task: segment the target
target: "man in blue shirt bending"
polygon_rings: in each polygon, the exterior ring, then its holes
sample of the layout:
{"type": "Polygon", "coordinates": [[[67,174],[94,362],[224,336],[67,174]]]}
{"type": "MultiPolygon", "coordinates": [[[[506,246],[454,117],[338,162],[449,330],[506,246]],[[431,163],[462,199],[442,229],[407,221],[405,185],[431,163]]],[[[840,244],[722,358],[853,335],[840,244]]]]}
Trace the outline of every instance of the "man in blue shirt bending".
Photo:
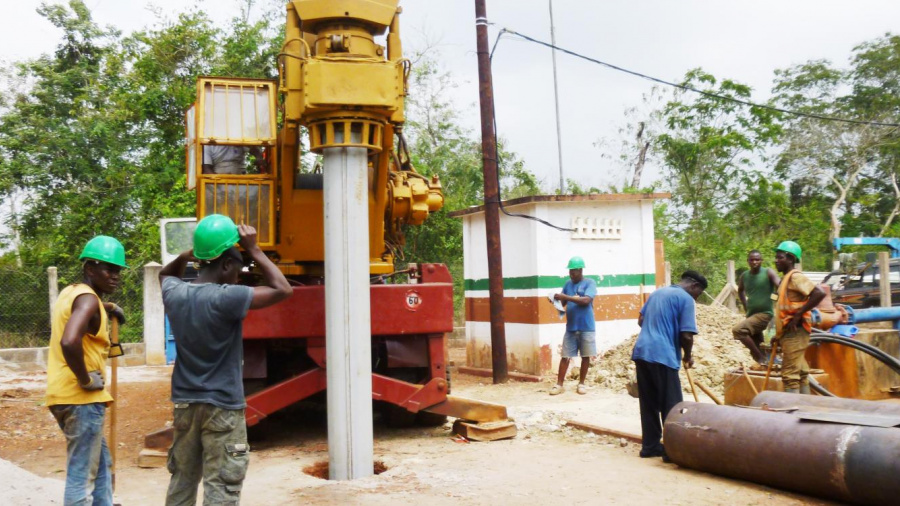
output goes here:
{"type": "Polygon", "coordinates": [[[679,283],[653,292],[641,310],[638,323],[641,328],[632,355],[636,368],[642,430],[642,446],[640,457],[644,458],[661,456],[665,462],[669,462],[661,441],[662,429],[666,416],[673,406],[683,400],[678,370],[681,362],[687,369],[693,366],[692,354],[693,336],[698,333],[695,315],[695,301],[708,285],[706,278],[695,271],[689,270],[683,273],[679,283]]]}
{"type": "Polygon", "coordinates": [[[565,303],[567,321],[558,373],[557,384],[549,391],[550,395],[557,395],[564,392],[564,382],[570,359],[578,356],[582,356],[577,394],[586,394],[585,381],[592,357],[596,356],[595,323],[592,302],[596,294],[596,285],[594,281],[583,276],[584,261],[581,257],[575,256],[570,259],[568,266],[570,280],[564,285],[562,293],[555,294],[554,299],[565,303]]]}

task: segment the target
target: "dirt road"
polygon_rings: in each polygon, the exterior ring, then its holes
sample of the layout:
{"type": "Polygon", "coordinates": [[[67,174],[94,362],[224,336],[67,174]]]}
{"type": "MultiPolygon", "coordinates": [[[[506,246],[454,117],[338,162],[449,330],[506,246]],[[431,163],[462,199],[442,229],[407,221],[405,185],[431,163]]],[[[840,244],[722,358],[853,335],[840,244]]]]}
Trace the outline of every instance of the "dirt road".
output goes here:
{"type": "MultiPolygon", "coordinates": [[[[564,426],[565,419],[605,417],[636,425],[638,404],[633,398],[595,388],[583,397],[570,392],[554,398],[546,395],[550,384],[514,383],[498,386],[485,384],[483,379],[461,375],[453,378],[453,394],[506,404],[520,427],[517,439],[488,443],[461,443],[453,441],[448,427],[395,429],[376,424],[375,454],[389,469],[381,475],[351,482],[330,482],[304,474],[303,468],[327,459],[326,430],[323,408],[311,405],[267,419],[251,433],[252,457],[242,503],[248,505],[329,504],[395,505],[399,503],[460,504],[634,504],[666,502],[670,504],[826,504],[806,497],[684,469],[653,459],[639,459],[637,445],[589,434],[564,426]]],[[[47,497],[62,493],[62,481],[55,491],[49,478],[64,479],[65,442],[43,402],[43,373],[15,374],[0,372],[0,457],[35,474],[35,487],[30,497],[21,473],[0,473],[0,501],[4,504],[48,504],[47,497]]],[[[120,368],[119,421],[120,426],[117,498],[125,505],[162,504],[169,476],[165,469],[139,469],[135,464],[144,433],[164,425],[171,412],[168,381],[169,368],[120,368]]]]}

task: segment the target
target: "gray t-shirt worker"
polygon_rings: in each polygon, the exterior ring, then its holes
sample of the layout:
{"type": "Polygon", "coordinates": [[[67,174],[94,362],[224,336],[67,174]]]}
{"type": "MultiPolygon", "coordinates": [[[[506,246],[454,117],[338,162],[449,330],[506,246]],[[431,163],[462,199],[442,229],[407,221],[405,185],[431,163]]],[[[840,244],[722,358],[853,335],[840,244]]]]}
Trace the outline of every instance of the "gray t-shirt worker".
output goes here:
{"type": "Polygon", "coordinates": [[[229,217],[211,214],[199,222],[194,233],[194,249],[181,254],[160,271],[164,304],[174,335],[177,354],[172,380],[173,421],[174,435],[167,466],[172,475],[167,492],[166,505],[195,505],[200,478],[204,483],[204,504],[227,505],[239,503],[240,493],[249,462],[249,447],[247,443],[242,376],[243,343],[241,323],[249,310],[270,306],[292,295],[290,284],[256,244],[256,230],[246,225],[236,226],[229,217]],[[261,286],[250,287],[237,284],[243,267],[243,257],[234,244],[238,241],[263,274],[261,286]],[[186,283],[180,279],[188,262],[196,259],[200,261],[200,275],[193,283],[186,283]]]}

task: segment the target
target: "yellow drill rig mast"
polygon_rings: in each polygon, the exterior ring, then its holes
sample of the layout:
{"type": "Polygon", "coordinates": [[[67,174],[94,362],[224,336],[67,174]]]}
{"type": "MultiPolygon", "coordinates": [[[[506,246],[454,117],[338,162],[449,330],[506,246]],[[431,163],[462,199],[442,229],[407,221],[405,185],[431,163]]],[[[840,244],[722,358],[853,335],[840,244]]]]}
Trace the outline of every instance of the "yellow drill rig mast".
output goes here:
{"type": "Polygon", "coordinates": [[[270,414],[327,388],[331,478],[352,478],[371,474],[372,398],[408,414],[457,417],[478,422],[505,420],[505,407],[450,397],[443,351],[445,334],[453,329],[452,280],[444,264],[411,265],[406,283],[395,274],[396,251],[403,245],[403,227],[420,224],[444,204],[439,179],[423,177],[412,168],[406,149],[395,150],[394,137],[401,139],[410,63],[401,55],[398,0],[294,0],[287,3],[286,40],[278,58],[279,77],[276,81],[217,77],[199,78],[196,102],[187,113],[187,186],[197,191],[197,219],[216,212],[257,228],[259,245],[296,284],[292,298],[276,306],[250,312],[244,322],[244,368],[248,427],[256,424],[270,414]],[[303,131],[308,132],[308,150],[321,157],[322,170],[302,171],[303,131]]]}
{"type": "Polygon", "coordinates": [[[387,274],[394,271],[394,251],[403,244],[403,225],[418,225],[444,205],[440,182],[417,174],[404,153],[394,153],[394,136],[401,133],[410,63],[402,57],[398,20],[401,10],[395,0],[295,0],[287,4],[286,41],[278,59],[279,81],[211,77],[199,79],[197,102],[188,115],[188,186],[197,189],[198,218],[217,212],[256,226],[261,246],[273,256],[286,276],[323,276],[324,250],[322,173],[301,172],[302,127],[307,127],[309,151],[321,155],[328,148],[358,147],[367,149],[370,273],[387,274]],[[239,147],[257,159],[241,174],[224,174],[207,170],[210,150],[239,147]],[[387,32],[385,48],[376,41],[387,32]],[[277,108],[276,93],[283,97],[277,108]],[[278,121],[283,122],[280,131],[276,131],[278,121]]]}

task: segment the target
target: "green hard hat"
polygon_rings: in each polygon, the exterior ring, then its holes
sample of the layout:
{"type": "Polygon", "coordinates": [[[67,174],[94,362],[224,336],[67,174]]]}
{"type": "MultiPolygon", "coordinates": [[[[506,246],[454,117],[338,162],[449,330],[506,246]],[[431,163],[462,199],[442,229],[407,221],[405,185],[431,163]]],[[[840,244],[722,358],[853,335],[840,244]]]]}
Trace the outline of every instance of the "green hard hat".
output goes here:
{"type": "Polygon", "coordinates": [[[88,241],[79,257],[80,260],[88,259],[100,261],[126,268],[128,267],[125,262],[125,251],[123,245],[116,239],[112,237],[103,235],[99,235],[88,241]]]}
{"type": "Polygon", "coordinates": [[[792,254],[797,260],[800,261],[802,252],[801,248],[797,242],[791,241],[782,241],[774,251],[781,251],[792,254]]]}
{"type": "Polygon", "coordinates": [[[195,257],[200,260],[213,260],[237,243],[240,239],[237,226],[228,216],[217,214],[212,214],[203,218],[197,225],[194,232],[193,251],[195,257]]]}
{"type": "Polygon", "coordinates": [[[568,263],[568,269],[583,269],[585,266],[584,260],[579,256],[573,256],[568,263]]]}

